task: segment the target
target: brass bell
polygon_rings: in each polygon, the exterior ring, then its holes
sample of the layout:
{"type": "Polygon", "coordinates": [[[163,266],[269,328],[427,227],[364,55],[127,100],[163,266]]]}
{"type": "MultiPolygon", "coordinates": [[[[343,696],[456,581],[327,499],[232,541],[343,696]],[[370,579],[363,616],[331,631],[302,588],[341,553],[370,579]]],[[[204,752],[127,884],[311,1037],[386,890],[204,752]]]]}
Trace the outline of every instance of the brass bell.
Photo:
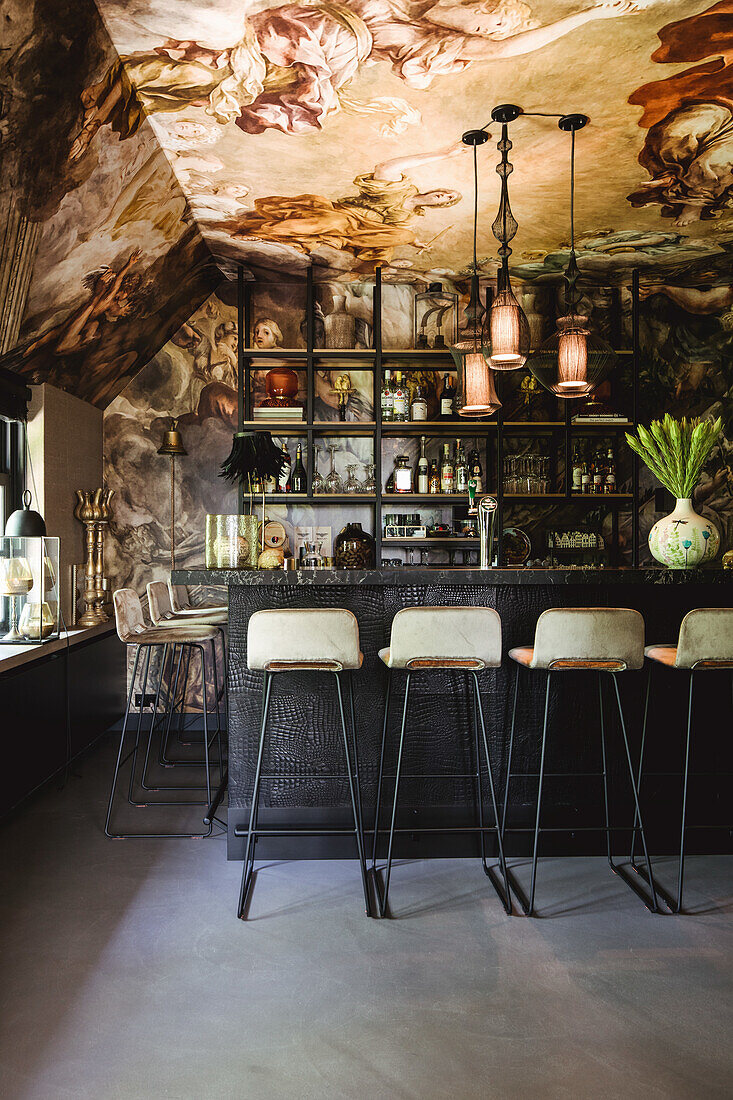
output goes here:
{"type": "Polygon", "coordinates": [[[172,427],[164,433],[163,440],[161,445],[157,453],[159,455],[177,455],[184,456],[188,453],[184,447],[181,433],[178,428],[178,421],[175,417],[172,421],[172,427]]]}

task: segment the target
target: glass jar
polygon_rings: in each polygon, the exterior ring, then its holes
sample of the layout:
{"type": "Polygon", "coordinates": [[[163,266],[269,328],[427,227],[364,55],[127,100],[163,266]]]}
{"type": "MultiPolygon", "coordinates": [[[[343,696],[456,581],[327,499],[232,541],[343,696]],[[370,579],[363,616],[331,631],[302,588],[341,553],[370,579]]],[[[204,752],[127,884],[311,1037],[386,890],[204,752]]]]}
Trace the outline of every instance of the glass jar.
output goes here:
{"type": "Polygon", "coordinates": [[[255,515],[216,515],[208,514],[206,518],[205,561],[206,569],[257,569],[259,554],[259,521],[255,515]]]}
{"type": "Polygon", "coordinates": [[[409,457],[406,455],[398,455],[395,460],[394,481],[394,491],[397,493],[408,493],[412,492],[412,472],[409,466],[409,457]]]}
{"type": "Polygon", "coordinates": [[[436,282],[429,285],[427,291],[416,295],[414,299],[414,348],[419,349],[446,349],[457,341],[457,295],[443,290],[442,283],[436,282]]]}
{"type": "Polygon", "coordinates": [[[334,542],[334,563],[336,568],[355,569],[365,569],[374,568],[375,562],[375,541],[373,537],[362,529],[361,523],[354,522],[346,525],[337,536],[334,542]]]}

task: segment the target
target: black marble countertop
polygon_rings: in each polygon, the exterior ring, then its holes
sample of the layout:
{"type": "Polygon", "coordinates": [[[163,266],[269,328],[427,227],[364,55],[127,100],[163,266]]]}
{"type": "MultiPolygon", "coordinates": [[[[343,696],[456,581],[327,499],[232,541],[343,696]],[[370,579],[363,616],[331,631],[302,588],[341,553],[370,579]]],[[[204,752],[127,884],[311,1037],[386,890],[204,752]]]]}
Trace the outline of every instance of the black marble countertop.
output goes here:
{"type": "Polygon", "coordinates": [[[200,567],[174,569],[172,579],[175,584],[234,586],[244,585],[271,586],[371,585],[375,586],[466,585],[492,586],[503,585],[546,585],[551,586],[584,585],[649,584],[660,585],[725,584],[733,582],[733,571],[720,568],[671,570],[662,567],[585,569],[503,568],[482,569],[475,567],[429,567],[421,566],[387,567],[364,570],[352,569],[248,570],[207,569],[200,567]]]}

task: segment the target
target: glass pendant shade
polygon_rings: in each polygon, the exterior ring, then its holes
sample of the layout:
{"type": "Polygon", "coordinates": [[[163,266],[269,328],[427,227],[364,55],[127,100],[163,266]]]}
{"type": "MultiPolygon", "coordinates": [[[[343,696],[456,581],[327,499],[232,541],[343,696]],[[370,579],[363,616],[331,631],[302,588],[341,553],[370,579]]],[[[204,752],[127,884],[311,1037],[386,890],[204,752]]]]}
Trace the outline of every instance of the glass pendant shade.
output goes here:
{"type": "Polygon", "coordinates": [[[567,399],[586,397],[606,378],[616,359],[615,353],[602,339],[590,330],[587,317],[581,314],[571,314],[558,320],[556,333],[537,350],[528,360],[528,366],[532,374],[543,387],[560,398],[567,399]]]}
{"type": "Polygon", "coordinates": [[[33,586],[33,579],[30,564],[26,557],[12,557],[0,559],[0,595],[13,596],[21,594],[27,594],[33,586]]]}
{"type": "Polygon", "coordinates": [[[517,370],[525,365],[531,344],[529,323],[507,280],[503,288],[499,289],[492,302],[488,317],[488,341],[487,352],[493,370],[517,370]]]}

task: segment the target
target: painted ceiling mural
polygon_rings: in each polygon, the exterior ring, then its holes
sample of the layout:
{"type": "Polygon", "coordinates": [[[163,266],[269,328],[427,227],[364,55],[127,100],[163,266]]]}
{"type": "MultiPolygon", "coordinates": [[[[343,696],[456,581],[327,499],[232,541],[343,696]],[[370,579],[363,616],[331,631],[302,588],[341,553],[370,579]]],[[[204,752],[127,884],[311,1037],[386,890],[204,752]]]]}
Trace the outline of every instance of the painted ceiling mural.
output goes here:
{"type": "MultiPolygon", "coordinates": [[[[80,165],[110,130],[125,144],[148,116],[207,241],[220,261],[299,271],[313,261],[329,276],[358,277],[380,264],[394,277],[464,273],[472,248],[472,160],[459,138],[464,129],[485,124],[492,104],[509,100],[531,111],[585,111],[592,124],[578,136],[577,215],[581,267],[600,281],[625,276],[635,266],[649,279],[716,280],[731,267],[733,225],[728,208],[733,187],[733,91],[729,61],[733,32],[733,1],[685,0],[329,0],[283,3],[276,0],[97,0],[119,57],[83,91],[84,117],[72,151],[80,165]]],[[[569,139],[547,118],[522,118],[512,125],[512,206],[521,227],[514,243],[514,268],[524,279],[556,279],[567,257],[569,139]]],[[[496,126],[490,126],[491,141],[480,150],[481,267],[490,275],[496,248],[490,229],[498,199],[496,126]]]]}

